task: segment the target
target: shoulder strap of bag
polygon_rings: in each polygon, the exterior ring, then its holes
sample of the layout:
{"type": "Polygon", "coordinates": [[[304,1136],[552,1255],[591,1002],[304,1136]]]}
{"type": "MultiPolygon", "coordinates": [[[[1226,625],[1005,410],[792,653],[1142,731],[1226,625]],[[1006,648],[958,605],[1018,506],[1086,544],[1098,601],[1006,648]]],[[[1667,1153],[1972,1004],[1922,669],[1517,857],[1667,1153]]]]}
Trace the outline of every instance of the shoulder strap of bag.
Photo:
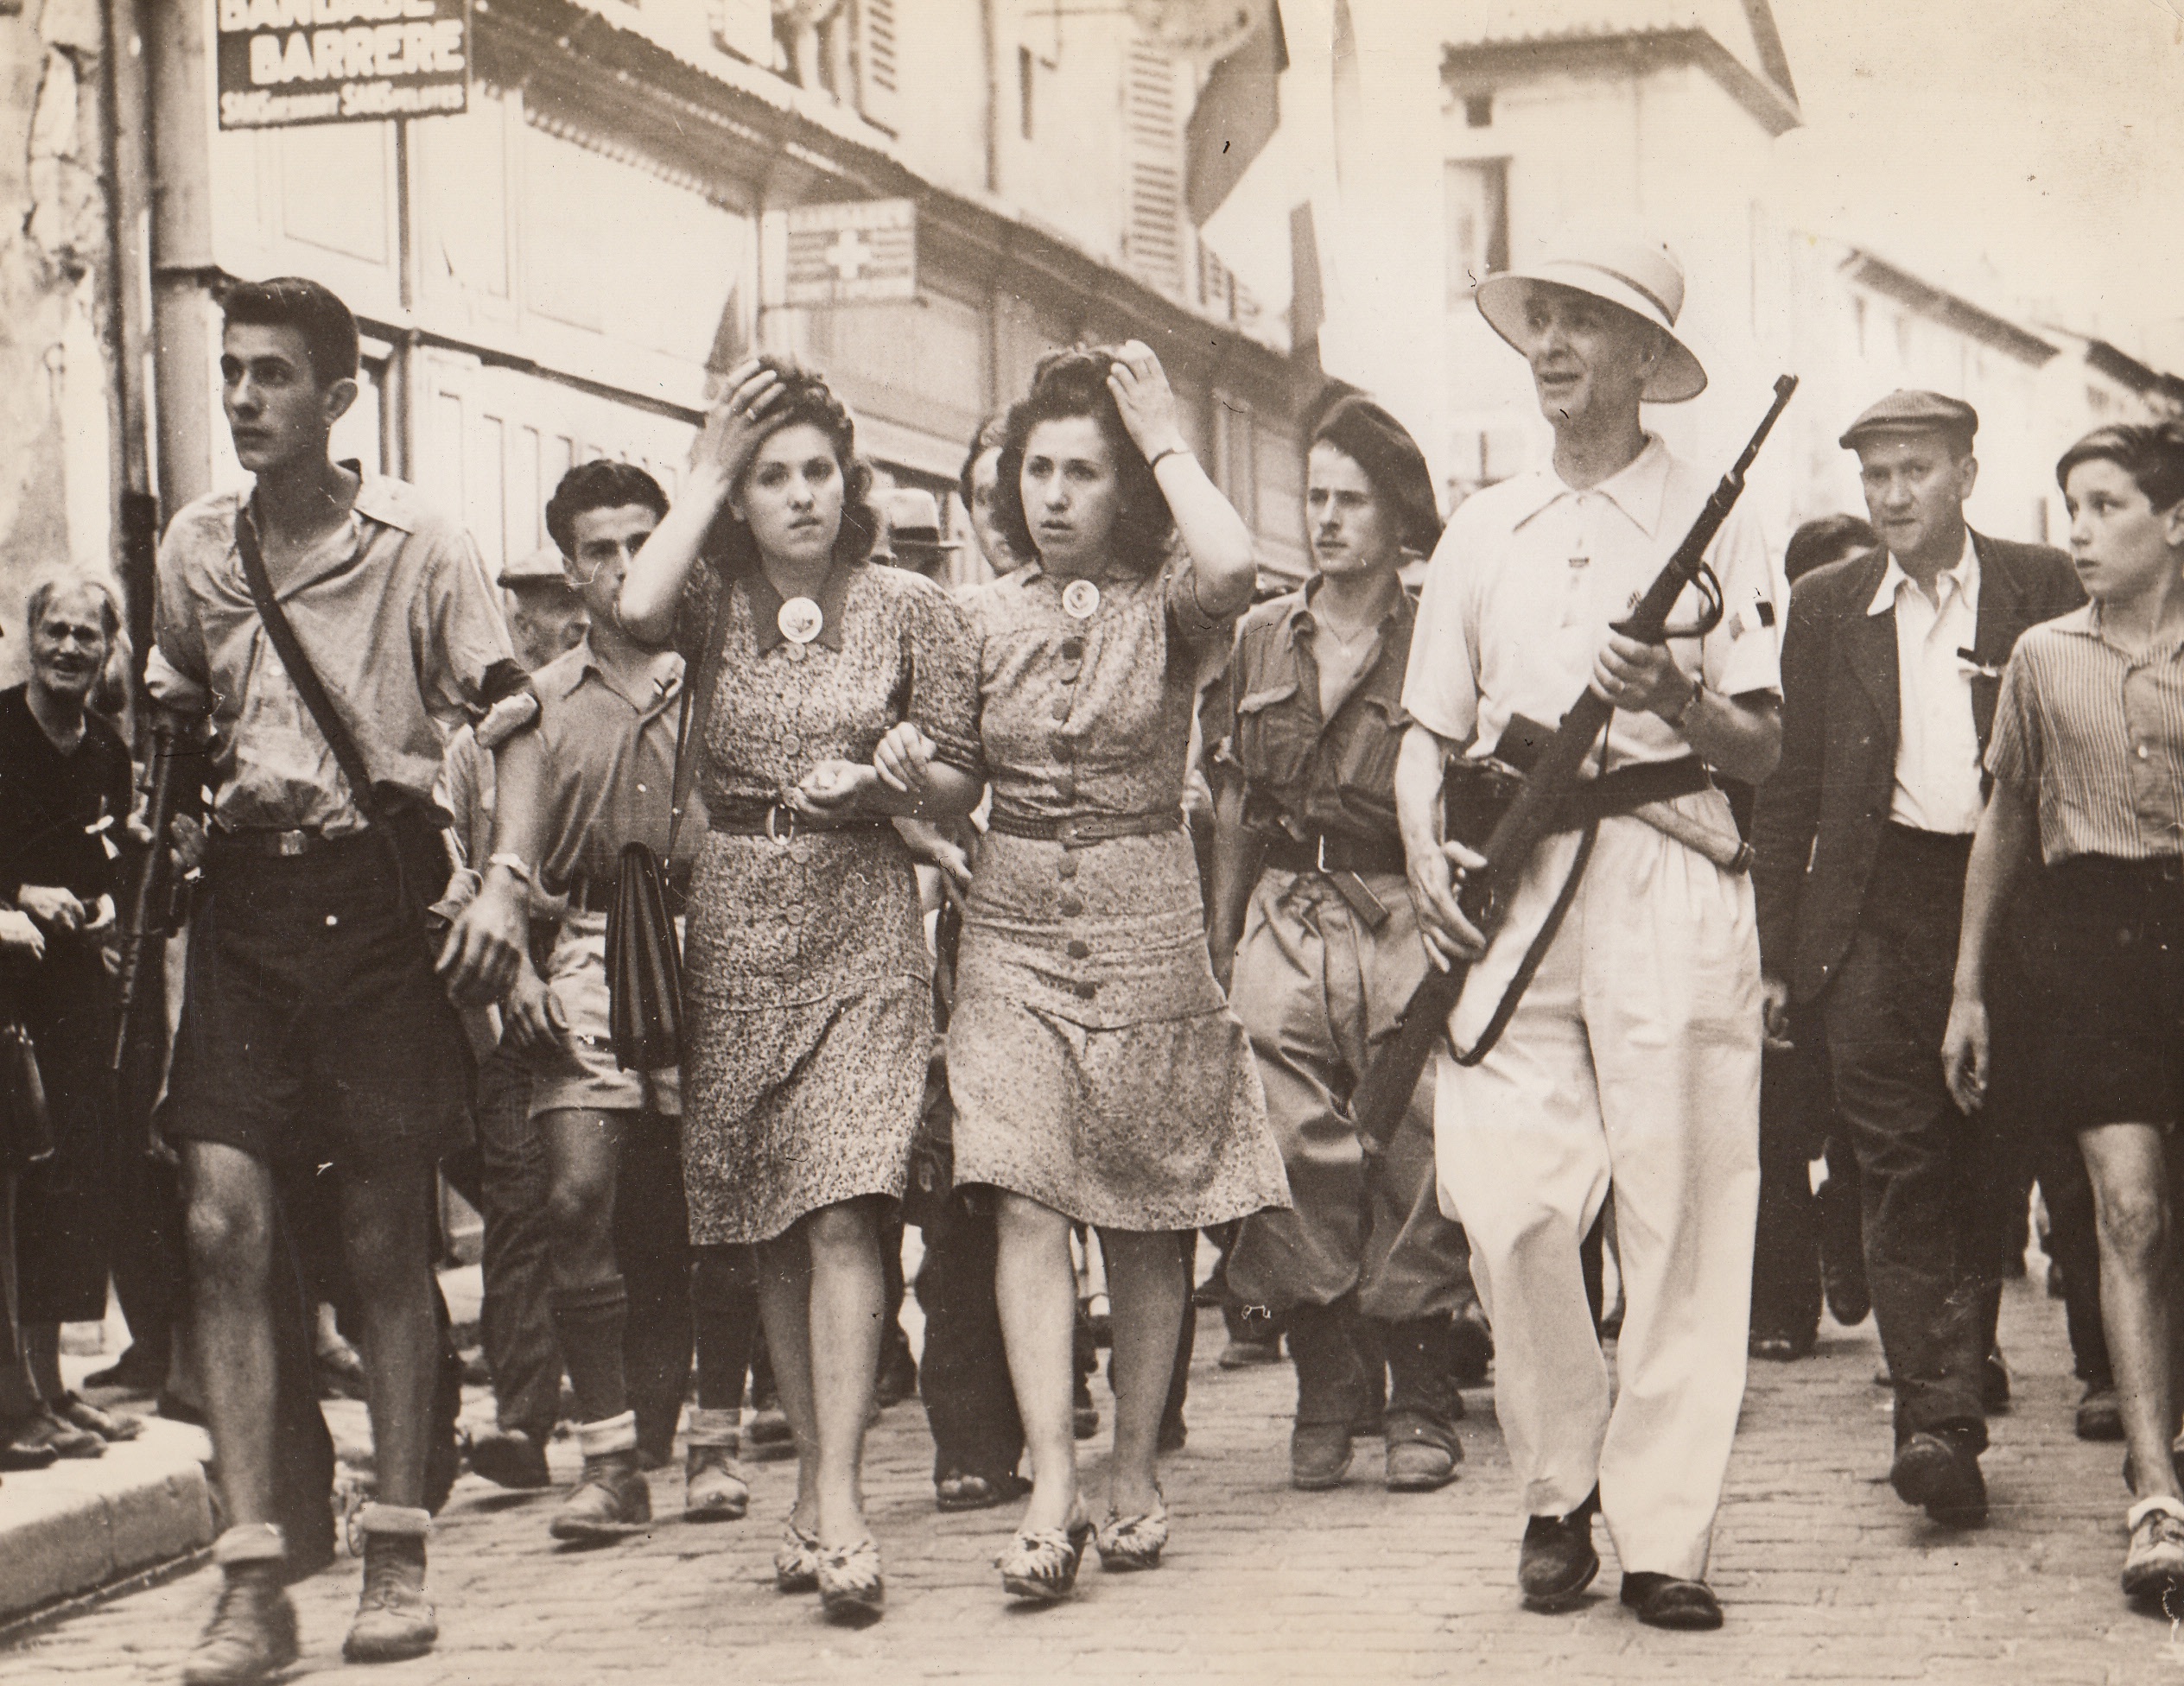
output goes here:
{"type": "Polygon", "coordinates": [[[237,547],[257,614],[298,694],[327,743],[361,812],[375,824],[384,817],[363,756],[305,653],[272,589],[248,504],[238,510],[234,526],[237,547]]]}
{"type": "MultiPolygon", "coordinates": [[[[671,814],[666,859],[671,861],[695,782],[699,746],[702,744],[721,665],[729,618],[729,582],[716,574],[716,586],[705,645],[695,679],[687,675],[679,719],[671,792],[671,814]]],[[[702,559],[697,566],[709,566],[702,559]]]]}

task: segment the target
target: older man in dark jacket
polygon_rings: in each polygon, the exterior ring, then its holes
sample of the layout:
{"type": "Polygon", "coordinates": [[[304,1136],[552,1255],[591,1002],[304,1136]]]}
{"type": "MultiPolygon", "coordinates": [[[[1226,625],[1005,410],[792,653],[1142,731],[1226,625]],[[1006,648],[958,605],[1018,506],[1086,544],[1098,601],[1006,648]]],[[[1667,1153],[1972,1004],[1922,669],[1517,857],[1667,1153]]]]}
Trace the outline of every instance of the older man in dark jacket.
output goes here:
{"type": "Polygon", "coordinates": [[[1971,1523],[1984,1515],[1983,1378],[1991,1344],[2000,1201],[2021,1191],[1998,1149],[2009,1130],[1961,1114],[1946,1093],[1940,1062],[1965,865],[1984,794],[1981,766],[2003,667],[2020,633],[2082,600],[2070,565],[2061,552],[1990,539],[1966,528],[1962,508],[1977,479],[1973,409],[1938,393],[1895,392],[1857,417],[1840,441],[1856,453],[1879,548],[1811,574],[1794,590],[1782,654],[1784,740],[1781,764],[1759,796],[1755,828],[1759,927],[1770,1029],[1781,1033],[1793,1005],[1818,1020],[1832,1065],[1838,1113],[1852,1138],[1863,1177],[1866,1258],[1875,1309],[1895,1385],[1896,1452],[1890,1478],[1900,1496],[1946,1523],[1971,1523]]]}

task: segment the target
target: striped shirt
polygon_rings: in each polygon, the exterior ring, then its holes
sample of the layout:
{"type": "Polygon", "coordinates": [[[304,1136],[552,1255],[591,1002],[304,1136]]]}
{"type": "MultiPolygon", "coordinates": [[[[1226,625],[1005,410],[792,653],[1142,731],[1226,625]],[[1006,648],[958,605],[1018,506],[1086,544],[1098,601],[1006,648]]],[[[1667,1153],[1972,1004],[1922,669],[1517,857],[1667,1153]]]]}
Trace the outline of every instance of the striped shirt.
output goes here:
{"type": "Polygon", "coordinates": [[[2098,603],[2091,604],[2026,631],[2015,647],[2001,688],[1986,764],[1995,777],[2037,783],[2041,854],[2049,865],[2081,854],[2143,860],[2184,855],[2184,636],[2172,637],[2135,656],[2115,644],[2101,631],[2098,603]]]}

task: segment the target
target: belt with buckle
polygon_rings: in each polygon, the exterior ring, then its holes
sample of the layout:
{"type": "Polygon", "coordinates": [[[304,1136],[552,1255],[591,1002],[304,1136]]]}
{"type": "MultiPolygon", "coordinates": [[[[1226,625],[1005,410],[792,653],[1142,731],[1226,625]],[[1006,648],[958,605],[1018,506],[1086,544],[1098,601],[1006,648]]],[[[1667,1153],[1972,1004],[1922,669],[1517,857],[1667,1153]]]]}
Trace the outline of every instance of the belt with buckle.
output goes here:
{"type": "Polygon", "coordinates": [[[1405,853],[1400,843],[1392,840],[1357,839],[1318,833],[1306,839],[1269,839],[1264,857],[1265,865],[1292,872],[1404,874],[1406,869],[1405,853]]]}
{"type": "Polygon", "coordinates": [[[1090,814],[1049,818],[1013,814],[996,806],[988,817],[990,830],[1014,838],[1061,843],[1065,849],[1076,849],[1116,838],[1163,834],[1180,829],[1184,822],[1179,808],[1128,814],[1090,814]]]}
{"type": "Polygon", "coordinates": [[[887,819],[862,816],[841,819],[816,819],[784,802],[724,803],[720,813],[708,808],[708,829],[725,834],[761,836],[784,846],[801,833],[867,830],[891,825],[887,819]]]}
{"type": "Polygon", "coordinates": [[[329,836],[315,829],[232,828],[216,824],[212,829],[210,840],[215,849],[230,848],[263,857],[287,859],[300,857],[333,844],[350,840],[349,835],[329,836]]]}

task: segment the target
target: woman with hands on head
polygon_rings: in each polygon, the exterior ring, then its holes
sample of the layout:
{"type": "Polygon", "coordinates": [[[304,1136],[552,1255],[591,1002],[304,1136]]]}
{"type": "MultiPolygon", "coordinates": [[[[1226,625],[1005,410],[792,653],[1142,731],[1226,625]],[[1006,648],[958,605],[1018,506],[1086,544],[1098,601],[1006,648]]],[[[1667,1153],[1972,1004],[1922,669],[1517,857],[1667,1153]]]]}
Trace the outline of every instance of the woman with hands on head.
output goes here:
{"type": "MultiPolygon", "coordinates": [[[[1023,566],[964,599],[977,645],[981,750],[994,800],[968,900],[949,1050],[956,1182],[999,1190],[997,1290],[1008,1361],[1035,1480],[1021,1527],[1000,1563],[1006,1592],[1040,1603],[1068,1594],[1089,1538],[1110,1571],[1157,1565],[1170,1525],[1156,1474],[1157,1439],[1190,1287],[1183,1234],[1287,1201],[1251,1053],[1210,973],[1195,858],[1179,814],[1197,682],[1226,653],[1233,620],[1250,602],[1255,565],[1250,530],[1190,455],[1165,376],[1148,347],[1136,343],[1050,357],[1008,418],[997,467],[997,524],[1023,566]],[[1072,1427],[1073,1221],[1100,1226],[1113,1305],[1115,1438],[1099,1527],[1079,1493],[1072,1427]]],[[[882,755],[880,776],[915,785],[916,770],[882,755]]]]}
{"type": "Polygon", "coordinates": [[[757,1244],[767,1345],[799,1455],[798,1493],[775,1564],[783,1592],[817,1590],[830,1619],[874,1619],[884,1600],[879,1553],[862,1515],[859,1471],[882,1332],[881,1201],[903,1193],[932,1033],[928,962],[911,858],[891,820],[960,817],[977,798],[975,672],[960,612],[940,588],[911,572],[867,564],[877,529],[848,414],[819,377],[772,356],[740,365],[695,445],[687,488],[630,565],[619,603],[622,622],[638,637],[675,639],[695,676],[717,646],[717,675],[695,756],[708,829],[692,879],[684,989],[690,1040],[682,1067],[685,1171],[693,1244],[757,1244]]]}

